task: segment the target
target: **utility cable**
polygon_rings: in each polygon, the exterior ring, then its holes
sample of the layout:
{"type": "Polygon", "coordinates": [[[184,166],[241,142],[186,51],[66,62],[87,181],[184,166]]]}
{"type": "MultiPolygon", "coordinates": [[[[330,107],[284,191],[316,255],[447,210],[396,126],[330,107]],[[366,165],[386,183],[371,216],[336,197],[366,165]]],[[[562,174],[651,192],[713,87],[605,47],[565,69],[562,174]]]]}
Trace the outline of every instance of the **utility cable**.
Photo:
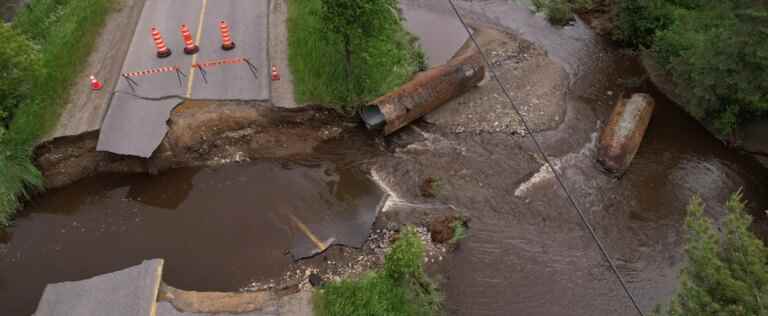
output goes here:
{"type": "Polygon", "coordinates": [[[468,26],[459,12],[453,0],[448,0],[455,14],[469,36],[474,45],[479,51],[484,63],[491,74],[493,78],[502,90],[516,114],[520,119],[526,132],[531,138],[538,152],[543,158],[545,162],[552,172],[559,185],[566,195],[570,203],[579,215],[580,219],[588,231],[619,282],[621,286],[639,315],[645,316],[644,312],[640,309],[636,299],[627,286],[625,281],[607,251],[603,244],[597,236],[595,231],[578,205],[551,162],[543,150],[540,144],[521,113],[515,104],[509,93],[498,77],[491,64],[468,26]]]}

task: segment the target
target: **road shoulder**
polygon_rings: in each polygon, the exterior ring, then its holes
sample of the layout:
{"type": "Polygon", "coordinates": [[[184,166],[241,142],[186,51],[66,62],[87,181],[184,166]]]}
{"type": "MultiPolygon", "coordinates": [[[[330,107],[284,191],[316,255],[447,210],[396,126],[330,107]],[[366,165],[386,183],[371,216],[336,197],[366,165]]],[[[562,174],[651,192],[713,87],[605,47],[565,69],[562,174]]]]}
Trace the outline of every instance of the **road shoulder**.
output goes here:
{"type": "Polygon", "coordinates": [[[89,57],[85,66],[77,78],[68,101],[65,105],[56,127],[47,135],[41,139],[40,143],[44,143],[53,139],[61,137],[78,135],[100,129],[102,121],[107,110],[111,95],[118,80],[123,63],[126,56],[139,18],[146,0],[117,0],[115,5],[98,37],[93,51],[89,57]],[[101,91],[91,91],[88,78],[92,74],[105,84],[101,91]]]}

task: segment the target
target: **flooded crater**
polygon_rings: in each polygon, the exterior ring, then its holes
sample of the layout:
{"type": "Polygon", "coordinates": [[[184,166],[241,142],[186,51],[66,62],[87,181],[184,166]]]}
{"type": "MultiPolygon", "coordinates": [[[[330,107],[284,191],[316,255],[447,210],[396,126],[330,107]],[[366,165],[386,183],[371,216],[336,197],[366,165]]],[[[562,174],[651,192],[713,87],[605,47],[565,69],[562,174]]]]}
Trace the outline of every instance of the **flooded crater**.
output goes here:
{"type": "Polygon", "coordinates": [[[253,281],[279,278],[295,258],[309,256],[319,250],[315,240],[358,247],[364,242],[384,195],[365,175],[352,169],[325,162],[294,162],[264,161],[209,168],[190,168],[176,169],[157,176],[139,175],[106,175],[86,179],[68,187],[51,191],[30,203],[0,240],[6,250],[0,256],[0,315],[31,315],[46,284],[87,278],[125,268],[149,258],[166,259],[164,281],[180,288],[209,291],[229,291],[241,289],[253,281]]]}

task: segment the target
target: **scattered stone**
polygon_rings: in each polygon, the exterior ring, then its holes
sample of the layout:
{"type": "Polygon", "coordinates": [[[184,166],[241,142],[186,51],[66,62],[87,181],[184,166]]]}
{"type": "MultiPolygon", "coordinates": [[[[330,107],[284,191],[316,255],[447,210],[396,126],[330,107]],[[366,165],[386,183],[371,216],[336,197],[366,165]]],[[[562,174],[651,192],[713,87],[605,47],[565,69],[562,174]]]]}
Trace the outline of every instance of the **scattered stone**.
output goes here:
{"type": "Polygon", "coordinates": [[[323,281],[321,276],[319,274],[315,273],[311,273],[309,276],[309,281],[313,288],[314,287],[319,287],[323,285],[323,281]]]}

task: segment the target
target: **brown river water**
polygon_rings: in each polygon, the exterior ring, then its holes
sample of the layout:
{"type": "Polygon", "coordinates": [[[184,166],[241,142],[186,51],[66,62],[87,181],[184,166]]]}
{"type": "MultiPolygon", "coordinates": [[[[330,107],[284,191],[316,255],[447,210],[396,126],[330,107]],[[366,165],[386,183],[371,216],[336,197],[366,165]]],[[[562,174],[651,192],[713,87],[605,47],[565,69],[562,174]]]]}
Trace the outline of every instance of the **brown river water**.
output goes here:
{"type": "MultiPolygon", "coordinates": [[[[643,78],[645,74],[636,57],[621,51],[596,35],[581,20],[563,28],[551,26],[543,17],[534,14],[519,1],[487,0],[457,1],[460,13],[467,21],[488,24],[518,35],[539,45],[570,74],[568,110],[573,119],[559,128],[538,135],[548,155],[553,156],[567,184],[616,262],[643,310],[649,313],[656,304],[667,302],[676,289],[678,274],[683,262],[684,233],[682,229],[685,208],[691,196],[697,193],[708,203],[708,214],[720,220],[725,213],[722,204],[731,193],[742,188],[756,219],[754,227],[763,238],[768,237],[768,222],[763,211],[768,208],[768,172],[751,157],[727,148],[708,133],[705,129],[643,78]],[[610,96],[634,91],[650,93],[655,99],[657,106],[641,147],[628,173],[620,181],[604,175],[594,166],[595,123],[608,117],[613,106],[610,96]]],[[[530,200],[519,206],[509,206],[502,210],[473,210],[470,236],[447,264],[446,310],[453,315],[636,315],[632,307],[559,188],[551,181],[544,185],[536,184],[538,172],[520,187],[530,184],[530,200]],[[521,224],[517,212],[541,212],[536,224],[521,224]]],[[[466,35],[446,1],[402,0],[401,4],[411,31],[421,38],[464,39],[466,35]]],[[[442,51],[456,48],[456,40],[421,41],[429,57],[439,59],[442,51]]],[[[529,214],[521,218],[537,218],[529,214]]]]}
{"type": "MultiPolygon", "coordinates": [[[[322,206],[371,205],[381,194],[371,181],[349,168],[325,162],[287,163],[268,161],[214,168],[190,168],[174,170],[158,176],[132,175],[107,175],[87,179],[36,198],[20,214],[15,226],[0,235],[0,315],[30,315],[46,283],[81,279],[131,266],[147,258],[166,258],[165,280],[176,287],[200,290],[238,290],[254,280],[276,277],[291,260],[286,253],[298,238],[280,209],[286,204],[294,205],[292,210],[322,206]]],[[[768,172],[751,158],[723,146],[696,122],[646,82],[630,89],[622,89],[643,73],[634,56],[625,55],[593,34],[581,21],[564,28],[555,28],[514,1],[457,1],[465,17],[515,32],[545,48],[571,75],[570,104],[591,107],[589,129],[563,147],[563,134],[574,132],[566,127],[540,134],[546,151],[564,165],[566,181],[587,214],[598,214],[593,223],[646,312],[674,293],[682,261],[684,209],[692,193],[699,193],[710,206],[709,213],[719,220],[725,212],[718,204],[741,187],[756,217],[755,230],[768,237],[768,225],[762,210],[768,208],[768,172]],[[604,176],[593,165],[592,121],[607,117],[612,105],[596,102],[607,93],[634,90],[651,93],[658,104],[643,144],[628,173],[619,180],[604,176]]],[[[591,243],[555,186],[532,189],[538,197],[531,202],[531,209],[558,209],[569,224],[514,230],[513,218],[490,211],[473,214],[470,235],[447,263],[446,311],[454,315],[634,315],[628,302],[594,250],[573,257],[573,249],[581,247],[579,240],[591,243]]],[[[403,8],[413,32],[420,36],[432,64],[448,58],[466,37],[444,1],[403,0],[403,8]]]]}

